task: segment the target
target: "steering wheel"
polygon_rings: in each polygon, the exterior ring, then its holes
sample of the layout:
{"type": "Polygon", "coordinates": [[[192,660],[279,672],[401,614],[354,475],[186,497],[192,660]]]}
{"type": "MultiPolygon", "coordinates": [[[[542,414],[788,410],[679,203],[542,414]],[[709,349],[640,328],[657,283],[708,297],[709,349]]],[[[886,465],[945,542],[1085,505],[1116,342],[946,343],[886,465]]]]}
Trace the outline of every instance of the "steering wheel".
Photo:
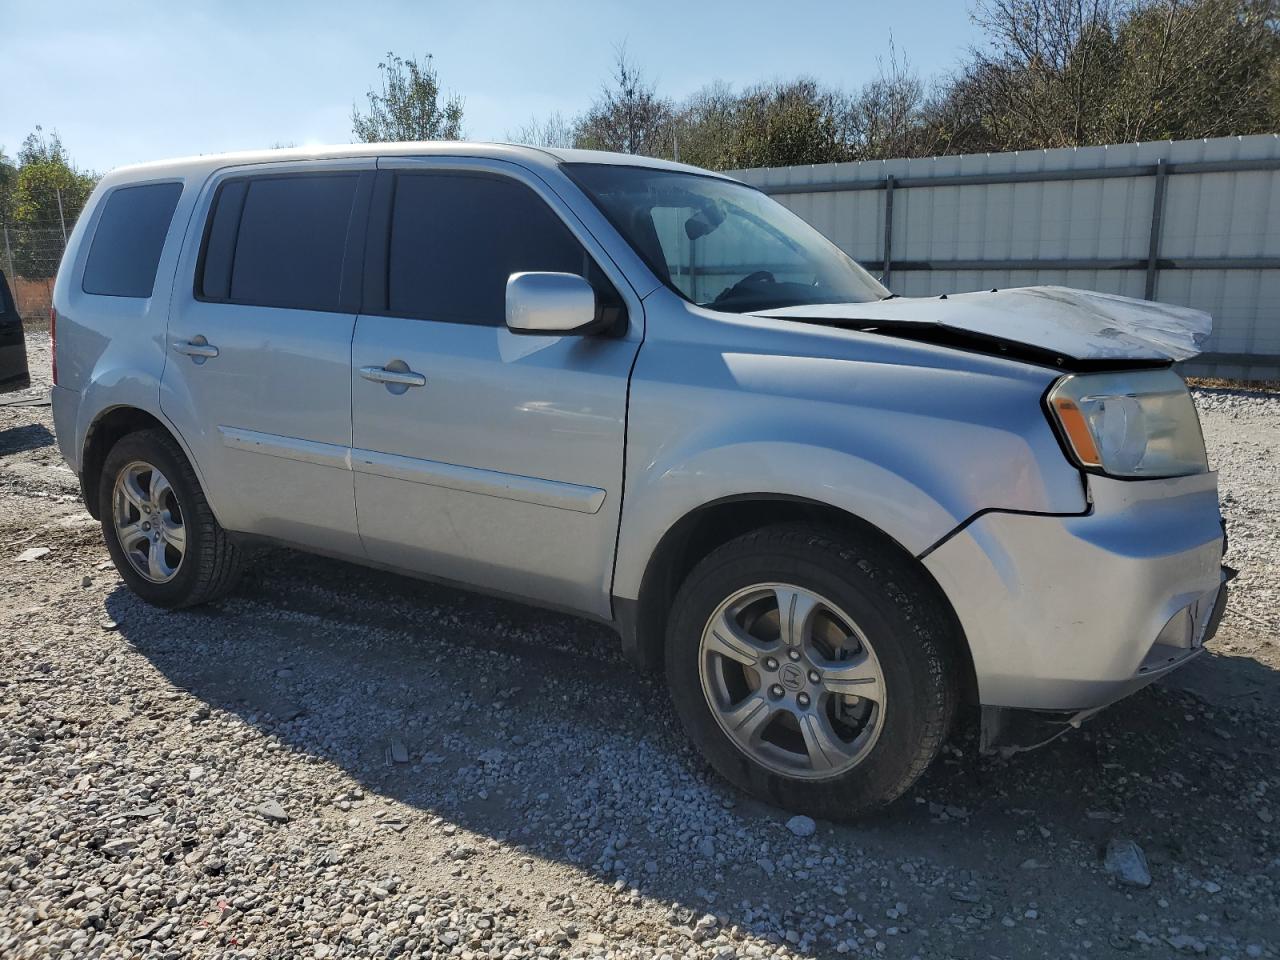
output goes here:
{"type": "Polygon", "coordinates": [[[774,274],[767,270],[758,270],[745,276],[731,286],[726,288],[716,297],[715,302],[720,302],[733,296],[743,286],[755,284],[771,284],[777,282],[774,274]]]}

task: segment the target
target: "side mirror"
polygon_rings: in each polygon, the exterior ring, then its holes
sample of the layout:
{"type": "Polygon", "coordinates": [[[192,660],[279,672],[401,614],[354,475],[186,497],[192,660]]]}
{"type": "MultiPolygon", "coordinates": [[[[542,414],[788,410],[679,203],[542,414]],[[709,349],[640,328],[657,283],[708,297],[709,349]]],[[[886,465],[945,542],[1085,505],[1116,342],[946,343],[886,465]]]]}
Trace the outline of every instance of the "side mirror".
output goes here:
{"type": "Polygon", "coordinates": [[[513,333],[535,335],[588,334],[594,332],[597,322],[597,308],[595,291],[583,277],[574,274],[554,272],[519,272],[511,275],[507,281],[505,311],[506,325],[513,333]]]}

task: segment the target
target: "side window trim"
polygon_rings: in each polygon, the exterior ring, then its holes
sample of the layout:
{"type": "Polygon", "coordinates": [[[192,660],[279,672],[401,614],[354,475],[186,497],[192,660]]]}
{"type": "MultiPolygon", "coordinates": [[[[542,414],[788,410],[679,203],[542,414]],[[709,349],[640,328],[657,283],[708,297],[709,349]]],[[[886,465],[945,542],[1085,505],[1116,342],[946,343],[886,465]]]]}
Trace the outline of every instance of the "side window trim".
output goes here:
{"type": "Polygon", "coordinates": [[[229,299],[235,250],[249,179],[241,177],[224,180],[216,188],[206,216],[200,248],[195,270],[193,292],[196,299],[208,302],[223,302],[229,299]],[[207,292],[210,285],[206,273],[211,249],[223,260],[218,276],[213,279],[219,294],[211,294],[207,292]],[[224,237],[214,238],[215,226],[226,225],[224,237]],[[230,201],[236,206],[226,208],[224,221],[218,219],[225,214],[223,205],[230,201]]]}
{"type": "Polygon", "coordinates": [[[339,306],[342,313],[359,314],[363,299],[365,241],[373,191],[377,176],[377,170],[364,170],[359,172],[343,250],[343,265],[339,296],[339,306]]]}
{"type": "MultiPolygon", "coordinates": [[[[196,301],[243,306],[264,306],[253,302],[237,300],[230,296],[236,246],[249,185],[258,180],[330,176],[348,174],[356,176],[356,184],[343,243],[343,256],[338,298],[339,312],[358,314],[362,297],[366,227],[370,201],[377,171],[366,166],[348,168],[326,166],[312,170],[298,169],[275,172],[232,173],[216,182],[204,216],[201,240],[192,277],[192,296],[196,301]],[[218,286],[227,292],[222,296],[209,296],[204,288],[205,271],[216,220],[225,192],[237,188],[235,222],[221,242],[227,244],[225,274],[218,286]]],[[[277,309],[310,309],[303,307],[281,307],[277,309]]]]}
{"type": "Polygon", "coordinates": [[[372,193],[365,242],[363,295],[360,312],[369,314],[388,315],[389,263],[392,218],[397,170],[378,170],[372,193]]]}
{"type": "Polygon", "coordinates": [[[629,324],[630,309],[616,281],[600,263],[600,259],[581,238],[561,213],[536,190],[517,176],[487,168],[468,166],[396,166],[379,169],[370,204],[364,256],[364,292],[360,313],[416,320],[426,322],[495,327],[488,324],[471,324],[464,321],[445,319],[428,319],[415,314],[393,311],[389,309],[390,253],[392,226],[397,181],[400,176],[465,176],[496,179],[514,184],[518,188],[529,193],[565,230],[582,251],[585,259],[611,288],[612,298],[620,315],[618,332],[625,333],[629,324]]]}

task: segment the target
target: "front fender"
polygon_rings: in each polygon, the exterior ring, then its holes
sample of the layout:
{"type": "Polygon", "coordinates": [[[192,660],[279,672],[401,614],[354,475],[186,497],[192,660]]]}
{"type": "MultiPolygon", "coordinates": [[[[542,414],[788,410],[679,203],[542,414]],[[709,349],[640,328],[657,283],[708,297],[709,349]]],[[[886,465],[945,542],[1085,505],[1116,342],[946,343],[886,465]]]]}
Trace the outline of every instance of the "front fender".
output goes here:
{"type": "Polygon", "coordinates": [[[870,522],[916,555],[959,523],[952,512],[911,481],[879,465],[844,452],[780,440],[738,442],[699,451],[679,461],[663,465],[627,487],[615,579],[615,595],[627,598],[638,598],[645,567],[665,534],[687,515],[711,503],[733,498],[785,497],[830,505],[870,522]]]}
{"type": "MultiPolygon", "coordinates": [[[[939,367],[882,362],[877,358],[814,357],[725,351],[706,344],[660,342],[643,346],[632,385],[623,509],[613,595],[637,599],[646,566],[665,533],[693,510],[726,498],[769,495],[809,500],[842,510],[881,530],[918,557],[980,511],[996,508],[1022,512],[1069,513],[1087,509],[1079,473],[1065,460],[1039,402],[1051,374],[1003,361],[939,367]]],[[[851,346],[834,340],[823,343],[830,351],[851,346]]]]}

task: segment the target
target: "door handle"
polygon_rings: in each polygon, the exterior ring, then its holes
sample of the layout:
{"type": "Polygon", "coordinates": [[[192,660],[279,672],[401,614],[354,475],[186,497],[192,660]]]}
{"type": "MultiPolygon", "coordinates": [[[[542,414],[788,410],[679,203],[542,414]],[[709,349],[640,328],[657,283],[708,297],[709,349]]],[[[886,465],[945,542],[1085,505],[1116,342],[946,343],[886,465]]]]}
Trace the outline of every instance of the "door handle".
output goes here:
{"type": "Polygon", "coordinates": [[[173,349],[178,353],[192,357],[197,362],[201,362],[205,359],[219,357],[219,350],[216,346],[209,344],[203,336],[199,335],[188,341],[178,341],[173,344],[173,349]]]}
{"type": "Polygon", "coordinates": [[[426,381],[425,376],[408,369],[401,371],[378,366],[365,366],[360,368],[360,375],[365,379],[373,382],[397,385],[408,387],[425,385],[426,381]]]}

